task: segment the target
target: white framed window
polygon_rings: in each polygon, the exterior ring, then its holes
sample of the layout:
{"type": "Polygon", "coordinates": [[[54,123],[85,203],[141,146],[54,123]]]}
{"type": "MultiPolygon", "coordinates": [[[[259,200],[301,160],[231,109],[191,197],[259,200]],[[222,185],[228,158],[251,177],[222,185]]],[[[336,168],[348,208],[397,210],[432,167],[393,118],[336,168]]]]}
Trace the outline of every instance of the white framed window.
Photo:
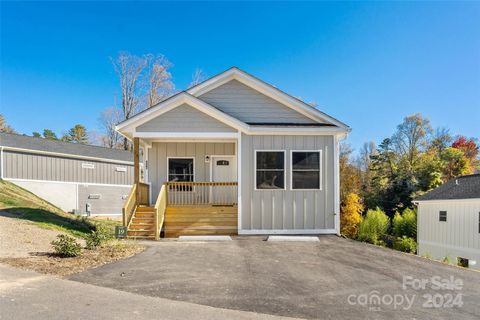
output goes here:
{"type": "Polygon", "coordinates": [[[168,181],[173,182],[194,182],[194,157],[171,157],[167,158],[167,163],[168,181]]]}
{"type": "Polygon", "coordinates": [[[322,167],[322,150],[291,150],[290,165],[291,163],[291,190],[322,190],[322,175],[321,171],[322,167]]]}
{"type": "Polygon", "coordinates": [[[286,163],[285,150],[255,150],[255,190],[286,190],[285,181],[285,174],[286,163]]]}
{"type": "Polygon", "coordinates": [[[83,169],[95,169],[95,165],[92,163],[82,163],[81,165],[83,169]]]}
{"type": "Polygon", "coordinates": [[[117,172],[126,172],[127,170],[127,168],[125,167],[116,167],[115,170],[117,172]]]}

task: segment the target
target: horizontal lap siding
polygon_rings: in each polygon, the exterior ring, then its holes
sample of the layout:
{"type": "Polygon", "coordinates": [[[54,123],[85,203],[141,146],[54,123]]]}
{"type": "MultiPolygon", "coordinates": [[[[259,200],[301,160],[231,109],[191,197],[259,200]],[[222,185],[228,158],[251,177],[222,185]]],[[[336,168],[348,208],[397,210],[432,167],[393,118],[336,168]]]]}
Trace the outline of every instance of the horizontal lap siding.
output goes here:
{"type": "Polygon", "coordinates": [[[205,163],[205,155],[235,155],[235,143],[231,142],[221,142],[215,143],[199,142],[193,143],[181,142],[177,143],[173,142],[157,142],[152,144],[152,148],[148,149],[149,164],[148,167],[148,179],[151,183],[152,187],[152,203],[156,200],[161,186],[168,180],[167,171],[167,157],[193,157],[195,169],[195,181],[210,181],[210,163],[205,163]]]}
{"type": "Polygon", "coordinates": [[[232,80],[200,96],[200,99],[214,106],[224,112],[244,122],[265,122],[288,123],[316,123],[316,122],[271,98],[270,98],[247,86],[236,80],[232,80]]]}
{"type": "Polygon", "coordinates": [[[143,124],[136,128],[136,131],[141,132],[235,132],[235,130],[218,120],[190,106],[184,104],[155,118],[143,124]]]}
{"type": "Polygon", "coordinates": [[[333,136],[252,136],[242,135],[242,159],[241,163],[242,185],[242,229],[250,230],[334,229],[334,203],[333,136]],[[290,177],[291,173],[290,162],[290,150],[322,150],[322,190],[290,190],[291,186],[290,177]],[[255,150],[285,150],[286,161],[285,176],[286,190],[254,190],[255,162],[255,150]]]}
{"type": "Polygon", "coordinates": [[[70,182],[104,184],[132,185],[133,181],[133,165],[109,163],[108,162],[84,160],[62,157],[4,150],[3,159],[3,170],[4,178],[34,180],[43,180],[63,182],[70,182]],[[82,168],[82,163],[94,164],[94,169],[90,169],[82,168]],[[128,171],[124,172],[116,171],[116,167],[124,167],[128,171]]]}

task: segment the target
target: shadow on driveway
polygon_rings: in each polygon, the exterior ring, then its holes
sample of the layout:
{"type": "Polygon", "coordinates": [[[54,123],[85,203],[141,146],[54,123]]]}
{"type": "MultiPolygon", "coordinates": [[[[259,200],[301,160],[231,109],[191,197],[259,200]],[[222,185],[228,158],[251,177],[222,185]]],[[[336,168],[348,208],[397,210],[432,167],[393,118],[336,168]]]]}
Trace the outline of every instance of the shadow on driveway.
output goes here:
{"type": "Polygon", "coordinates": [[[150,244],[146,251],[134,257],[74,275],[70,279],[140,294],[190,302],[217,307],[302,318],[369,319],[424,319],[428,318],[445,319],[480,319],[480,273],[444,265],[421,258],[333,236],[321,236],[319,242],[267,242],[257,237],[247,238],[241,237],[234,241],[216,242],[197,242],[163,241],[150,244]],[[446,294],[461,295],[459,300],[464,306],[444,307],[444,303],[428,308],[424,305],[429,297],[425,294],[439,295],[447,302],[446,294]],[[459,290],[435,290],[430,281],[434,275],[442,279],[459,279],[463,284],[459,290]],[[405,276],[429,281],[425,289],[401,288],[405,276]],[[368,303],[375,295],[382,299],[378,304],[368,303]]]}

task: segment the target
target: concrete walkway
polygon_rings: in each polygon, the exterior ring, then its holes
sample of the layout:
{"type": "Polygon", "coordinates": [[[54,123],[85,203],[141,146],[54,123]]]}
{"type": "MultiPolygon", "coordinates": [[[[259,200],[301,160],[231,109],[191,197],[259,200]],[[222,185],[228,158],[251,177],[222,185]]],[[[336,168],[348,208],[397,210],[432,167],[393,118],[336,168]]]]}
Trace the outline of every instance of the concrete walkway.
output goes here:
{"type": "Polygon", "coordinates": [[[34,319],[39,320],[92,319],[166,319],[191,320],[259,319],[288,319],[279,317],[246,312],[222,309],[159,298],[149,297],[97,286],[61,279],[32,272],[15,269],[4,265],[0,265],[0,319],[34,319]]]}

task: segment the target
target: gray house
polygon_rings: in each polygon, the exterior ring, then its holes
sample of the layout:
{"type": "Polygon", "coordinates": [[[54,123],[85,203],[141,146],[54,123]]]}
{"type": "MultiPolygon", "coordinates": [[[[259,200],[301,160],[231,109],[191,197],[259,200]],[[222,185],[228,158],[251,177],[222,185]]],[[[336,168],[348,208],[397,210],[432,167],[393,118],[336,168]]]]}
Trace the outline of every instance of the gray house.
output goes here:
{"type": "Polygon", "coordinates": [[[477,269],[480,269],[480,173],[456,178],[421,196],[413,201],[418,207],[417,235],[418,239],[418,254],[430,256],[435,259],[442,260],[448,257],[451,262],[477,269]]]}
{"type": "Polygon", "coordinates": [[[81,214],[121,216],[123,204],[133,183],[133,157],[131,152],[100,147],[44,139],[14,134],[0,133],[0,178],[14,183],[34,193],[68,212],[76,212],[81,214]]]}
{"type": "Polygon", "coordinates": [[[339,140],[349,132],[350,128],[342,122],[258,79],[234,67],[156,105],[119,124],[116,129],[134,143],[134,186],[124,209],[124,222],[131,237],[158,237],[162,229],[167,237],[191,234],[339,234],[339,140]],[[142,166],[146,169],[143,180],[139,172],[142,166]],[[144,155],[143,161],[138,157],[144,155]]]}

